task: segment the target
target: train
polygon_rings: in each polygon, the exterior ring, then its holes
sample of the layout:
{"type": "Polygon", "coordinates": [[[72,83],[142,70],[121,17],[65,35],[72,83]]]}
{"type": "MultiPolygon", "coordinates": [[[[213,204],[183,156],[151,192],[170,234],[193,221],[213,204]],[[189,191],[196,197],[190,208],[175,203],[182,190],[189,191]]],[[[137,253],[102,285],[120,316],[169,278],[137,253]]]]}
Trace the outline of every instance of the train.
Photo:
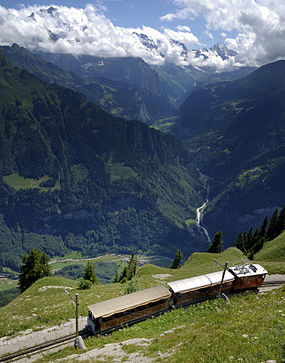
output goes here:
{"type": "Polygon", "coordinates": [[[176,308],[198,303],[204,300],[213,298],[221,294],[237,292],[260,287],[263,282],[267,272],[261,265],[249,263],[238,266],[230,267],[224,270],[170,282],[166,286],[160,285],[115,298],[88,306],[88,311],[87,324],[89,329],[94,335],[111,332],[116,329],[133,324],[158,315],[176,308]]]}

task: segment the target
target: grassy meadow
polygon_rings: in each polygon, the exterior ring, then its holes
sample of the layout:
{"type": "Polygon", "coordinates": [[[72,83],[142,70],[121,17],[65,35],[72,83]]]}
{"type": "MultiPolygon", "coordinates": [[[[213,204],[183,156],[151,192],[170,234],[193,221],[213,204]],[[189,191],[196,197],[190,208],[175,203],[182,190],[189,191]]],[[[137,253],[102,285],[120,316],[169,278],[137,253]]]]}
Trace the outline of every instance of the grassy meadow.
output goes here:
{"type": "Polygon", "coordinates": [[[278,237],[271,241],[265,242],[265,243],[261,251],[260,251],[255,255],[255,259],[262,261],[268,261],[272,262],[277,261],[284,262],[285,260],[285,232],[281,233],[278,237]]]}
{"type": "MultiPolygon", "coordinates": [[[[285,346],[285,286],[283,288],[260,294],[249,292],[231,297],[229,305],[222,299],[216,299],[192,306],[187,309],[177,309],[161,316],[118,331],[108,336],[87,339],[86,344],[88,349],[101,348],[110,343],[120,342],[125,352],[130,354],[134,352],[153,359],[158,362],[265,362],[270,359],[274,359],[282,363],[285,346]],[[124,345],[124,341],[133,338],[146,338],[151,340],[147,346],[129,345],[124,345]]],[[[79,316],[87,316],[87,305],[115,297],[124,294],[125,284],[94,285],[88,290],[79,290],[76,281],[53,276],[41,279],[7,306],[0,308],[0,314],[6,318],[0,320],[0,337],[7,336],[14,336],[21,331],[29,329],[38,330],[60,324],[74,317],[74,308],[63,289],[64,286],[70,288],[71,295],[79,294],[79,316]]],[[[237,248],[230,248],[220,254],[194,253],[180,269],[174,270],[147,264],[139,268],[135,280],[140,290],[146,288],[171,281],[218,270],[217,262],[223,265],[227,260],[230,265],[245,263],[246,259],[237,248]]],[[[41,361],[52,361],[78,352],[71,347],[41,359],[41,361]]],[[[267,262],[266,269],[285,274],[285,262],[267,262]]],[[[107,361],[103,359],[98,361],[107,361]]]]}

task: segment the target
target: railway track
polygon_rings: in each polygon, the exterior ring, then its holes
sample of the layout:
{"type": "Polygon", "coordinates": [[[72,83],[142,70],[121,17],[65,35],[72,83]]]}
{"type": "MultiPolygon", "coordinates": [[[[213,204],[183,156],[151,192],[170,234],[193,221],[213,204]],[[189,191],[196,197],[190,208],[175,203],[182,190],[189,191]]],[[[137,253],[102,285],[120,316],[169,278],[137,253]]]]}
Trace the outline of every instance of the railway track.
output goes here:
{"type": "Polygon", "coordinates": [[[70,335],[65,336],[47,342],[17,351],[13,353],[4,354],[4,355],[0,357],[0,362],[11,362],[19,360],[24,358],[28,358],[32,355],[37,354],[39,354],[52,349],[55,348],[66,345],[73,342],[76,337],[75,333],[70,335]]]}
{"type": "MultiPolygon", "coordinates": [[[[75,338],[76,338],[76,334],[70,334],[47,342],[17,351],[13,353],[9,353],[5,354],[0,357],[0,362],[11,362],[20,360],[25,358],[29,358],[33,355],[40,354],[52,349],[64,346],[74,342],[75,338]]],[[[285,284],[285,275],[278,275],[278,279],[277,277],[265,280],[263,284],[260,289],[262,290],[267,288],[274,287],[278,288],[285,284]]],[[[86,338],[89,334],[86,330],[81,330],[80,334],[82,338],[86,338]]],[[[96,335],[107,333],[107,330],[102,332],[98,332],[96,335]]]]}

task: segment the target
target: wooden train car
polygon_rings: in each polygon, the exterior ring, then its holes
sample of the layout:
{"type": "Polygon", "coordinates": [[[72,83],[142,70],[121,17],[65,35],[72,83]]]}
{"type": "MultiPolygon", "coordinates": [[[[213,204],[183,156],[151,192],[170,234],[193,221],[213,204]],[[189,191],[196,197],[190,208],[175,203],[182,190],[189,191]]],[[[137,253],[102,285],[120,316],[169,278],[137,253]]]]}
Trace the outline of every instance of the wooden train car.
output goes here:
{"type": "Polygon", "coordinates": [[[241,266],[231,267],[229,268],[229,272],[231,272],[235,278],[234,283],[233,281],[232,289],[235,291],[249,289],[256,288],[261,286],[267,273],[267,272],[263,267],[258,264],[246,264],[241,266]]]}
{"type": "MultiPolygon", "coordinates": [[[[197,302],[217,296],[220,291],[221,282],[222,280],[223,271],[220,271],[212,273],[180,280],[167,283],[173,296],[173,306],[181,306],[186,305],[197,302]]],[[[224,277],[221,292],[226,292],[230,290],[234,281],[234,276],[230,272],[226,271],[224,277]]]]}
{"type": "Polygon", "coordinates": [[[141,321],[149,317],[163,312],[169,309],[171,293],[166,287],[160,285],[155,287],[143,290],[95,304],[88,306],[89,311],[87,321],[88,321],[88,325],[95,335],[97,332],[108,331],[118,327],[141,321]]]}
{"type": "Polygon", "coordinates": [[[261,286],[267,273],[263,267],[257,264],[243,264],[245,265],[234,267],[230,267],[228,271],[220,271],[167,283],[169,289],[161,285],[140,291],[88,306],[89,310],[87,321],[90,329],[96,334],[111,331],[120,327],[147,319],[147,318],[164,312],[174,307],[179,307],[202,301],[211,298],[216,297],[219,293],[232,292],[254,288],[261,286]]]}

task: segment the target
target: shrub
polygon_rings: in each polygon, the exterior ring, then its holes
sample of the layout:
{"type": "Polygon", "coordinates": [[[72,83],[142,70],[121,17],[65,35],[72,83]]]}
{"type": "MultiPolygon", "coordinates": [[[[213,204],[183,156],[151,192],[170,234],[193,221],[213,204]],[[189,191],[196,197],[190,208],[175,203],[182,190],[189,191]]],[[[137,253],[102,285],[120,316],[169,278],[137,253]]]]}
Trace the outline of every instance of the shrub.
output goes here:
{"type": "Polygon", "coordinates": [[[138,285],[137,281],[130,281],[125,287],[124,294],[128,294],[138,291],[138,285]]]}
{"type": "Polygon", "coordinates": [[[79,289],[86,290],[84,289],[89,289],[91,288],[92,282],[88,280],[82,279],[81,279],[79,283],[79,289]]]}

